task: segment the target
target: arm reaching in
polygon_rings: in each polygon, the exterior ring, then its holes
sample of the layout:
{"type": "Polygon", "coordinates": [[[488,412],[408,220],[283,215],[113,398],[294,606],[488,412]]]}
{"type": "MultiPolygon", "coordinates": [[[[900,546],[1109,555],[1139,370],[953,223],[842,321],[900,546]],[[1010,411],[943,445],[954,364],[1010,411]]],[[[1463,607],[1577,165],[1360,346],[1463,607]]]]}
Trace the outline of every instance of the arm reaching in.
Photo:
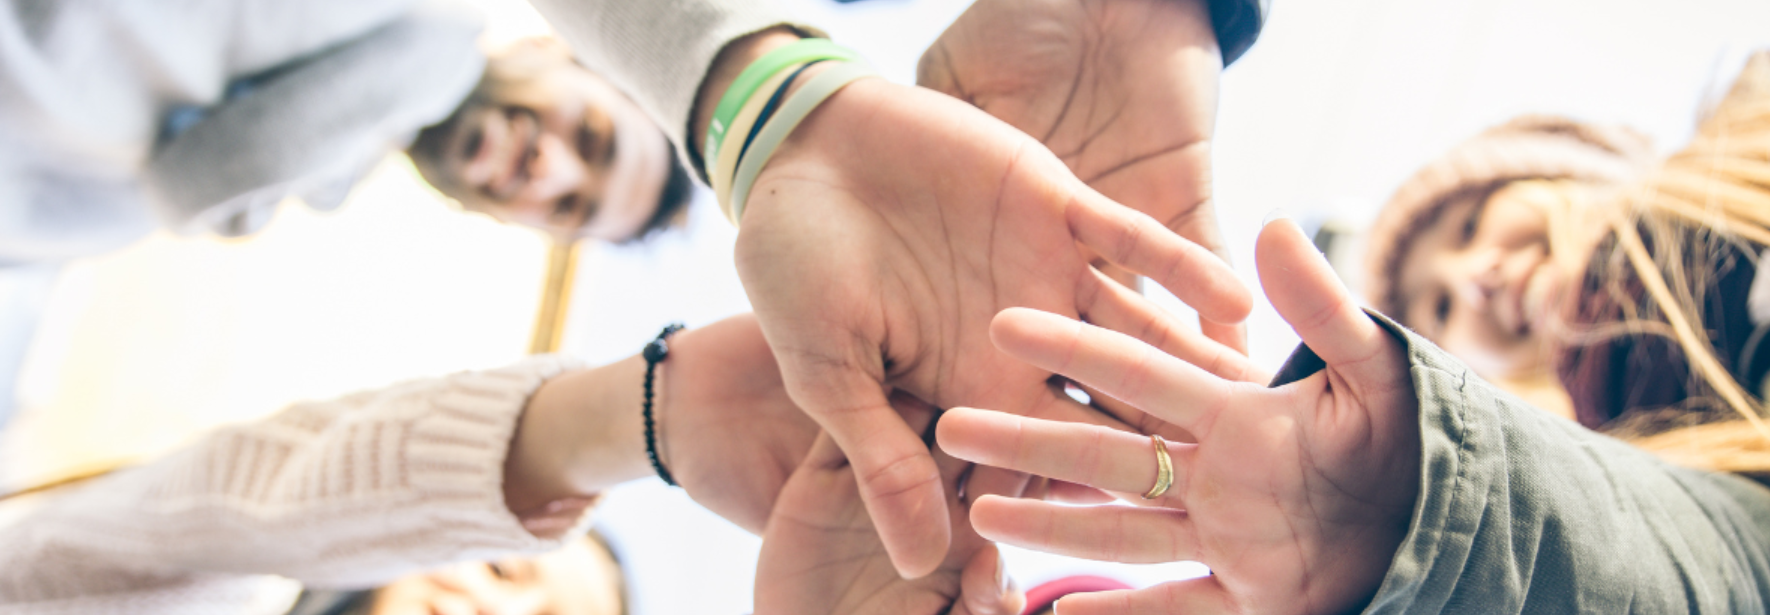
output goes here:
{"type": "MultiPolygon", "coordinates": [[[[1054,368],[1166,421],[1145,423],[1144,431],[1166,434],[1182,425],[1197,436],[1197,445],[1170,445],[1176,478],[1167,494],[1139,506],[1080,509],[987,497],[974,503],[972,520],[983,536],[1041,549],[1118,561],[1198,560],[1212,567],[1213,576],[1134,591],[1066,598],[1065,613],[1188,612],[1321,613],[1485,612],[1762,612],[1770,597],[1770,491],[1740,477],[1682,469],[1505,395],[1419,336],[1359,311],[1294,226],[1285,221],[1265,228],[1257,252],[1266,293],[1307,344],[1292,357],[1277,389],[1236,381],[1233,361],[1200,370],[1191,364],[1216,352],[1195,340],[1159,339],[1162,352],[1115,333],[1028,311],[1004,313],[996,323],[996,339],[1014,355],[1054,368]]],[[[956,409],[941,422],[940,443],[958,457],[1040,473],[1122,494],[1143,493],[1157,476],[1149,437],[956,409]]]]}
{"type": "MultiPolygon", "coordinates": [[[[288,587],[264,575],[279,575],[319,587],[365,587],[446,564],[542,552],[559,546],[598,492],[620,482],[651,475],[639,416],[644,362],[638,357],[587,370],[559,357],[538,357],[507,368],[420,380],[322,402],[303,402],[268,418],[216,430],[163,459],[78,486],[0,531],[0,611],[11,606],[84,612],[182,612],[209,607],[219,611],[249,610],[267,589],[288,587]]],[[[754,317],[740,316],[676,335],[661,379],[658,411],[665,460],[696,500],[752,531],[761,532],[778,493],[817,435],[816,425],[790,402],[754,317]]]]}
{"type": "MultiPolygon", "coordinates": [[[[783,387],[780,371],[753,315],[739,315],[696,329],[686,330],[669,337],[669,357],[658,365],[654,411],[660,458],[692,499],[747,530],[760,534],[782,485],[804,457],[819,429],[792,401],[783,387]]],[[[548,503],[585,497],[626,481],[654,475],[644,448],[641,402],[644,360],[637,355],[612,365],[568,374],[547,382],[530,398],[506,464],[505,501],[534,529],[565,530],[577,522],[577,514],[546,514],[548,503]]]]}

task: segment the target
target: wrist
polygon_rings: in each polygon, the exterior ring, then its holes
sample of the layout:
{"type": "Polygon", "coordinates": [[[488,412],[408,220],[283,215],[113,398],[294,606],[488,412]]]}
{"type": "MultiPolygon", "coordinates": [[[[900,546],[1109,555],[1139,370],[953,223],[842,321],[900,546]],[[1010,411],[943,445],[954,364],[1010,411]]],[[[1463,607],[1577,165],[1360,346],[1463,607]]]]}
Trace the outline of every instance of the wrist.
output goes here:
{"type": "Polygon", "coordinates": [[[644,370],[643,358],[636,356],[597,368],[564,373],[547,381],[530,397],[506,456],[504,492],[508,508],[520,516],[561,500],[589,497],[619,483],[647,476],[652,472],[645,455],[639,406],[641,393],[638,386],[644,370]]]}
{"type": "Polygon", "coordinates": [[[701,142],[707,133],[716,107],[726,91],[748,65],[772,51],[801,39],[801,35],[788,26],[775,26],[731,41],[715,58],[698,90],[687,137],[687,145],[698,161],[708,154],[701,150],[701,142]]]}

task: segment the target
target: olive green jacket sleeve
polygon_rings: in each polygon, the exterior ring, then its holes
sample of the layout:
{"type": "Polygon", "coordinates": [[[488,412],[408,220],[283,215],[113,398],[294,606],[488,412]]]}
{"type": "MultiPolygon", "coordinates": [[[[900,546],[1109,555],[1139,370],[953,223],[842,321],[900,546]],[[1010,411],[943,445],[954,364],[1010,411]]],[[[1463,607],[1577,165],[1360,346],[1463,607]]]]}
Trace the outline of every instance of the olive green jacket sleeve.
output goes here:
{"type": "MultiPolygon", "coordinates": [[[[1425,339],[1378,316],[1405,346],[1418,399],[1422,446],[1420,491],[1409,530],[1366,613],[1766,613],[1770,600],[1770,492],[1746,479],[1673,467],[1640,450],[1533,407],[1475,376],[1468,368],[1425,339]]],[[[1320,363],[1303,347],[1284,370],[1294,375],[1320,363]]]]}

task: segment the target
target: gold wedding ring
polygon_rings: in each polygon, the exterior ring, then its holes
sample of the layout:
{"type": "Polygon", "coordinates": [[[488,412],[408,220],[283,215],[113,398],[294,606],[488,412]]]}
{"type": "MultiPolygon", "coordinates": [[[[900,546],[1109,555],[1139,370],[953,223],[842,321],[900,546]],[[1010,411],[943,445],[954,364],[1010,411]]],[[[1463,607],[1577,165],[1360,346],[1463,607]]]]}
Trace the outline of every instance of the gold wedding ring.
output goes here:
{"type": "Polygon", "coordinates": [[[1163,495],[1172,486],[1173,474],[1172,462],[1164,440],[1158,435],[1150,434],[1155,451],[1158,473],[1154,485],[1141,497],[1146,500],[1154,499],[1163,495]]]}

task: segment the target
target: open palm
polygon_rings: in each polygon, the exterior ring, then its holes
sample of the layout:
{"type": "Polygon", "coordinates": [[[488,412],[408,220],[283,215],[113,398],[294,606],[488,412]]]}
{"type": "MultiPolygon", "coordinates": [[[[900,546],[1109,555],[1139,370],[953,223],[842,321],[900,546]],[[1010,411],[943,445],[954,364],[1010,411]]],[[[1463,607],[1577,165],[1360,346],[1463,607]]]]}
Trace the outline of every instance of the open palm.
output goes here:
{"type": "Polygon", "coordinates": [[[1197,444],[1169,443],[1174,469],[1173,487],[1151,501],[1137,498],[1156,482],[1155,446],[1149,437],[1095,426],[1064,424],[978,410],[953,410],[940,424],[940,443],[958,457],[1090,486],[1125,497],[1140,506],[1064,507],[1036,501],[986,497],[974,502],[972,520],[979,532],[990,539],[1081,557],[1136,563],[1189,560],[1207,563],[1214,575],[1147,588],[1065,599],[1063,613],[1337,613],[1356,608],[1373,595],[1405,533],[1418,489],[1419,447],[1416,400],[1400,343],[1358,308],[1301,232],[1287,221],[1266,228],[1257,251],[1263,283],[1275,306],[1326,364],[1322,371],[1277,388],[1222,378],[1132,337],[1030,309],[1006,311],[994,322],[993,337],[1009,353],[1087,384],[1197,437],[1197,444]]]}
{"type": "MultiPolygon", "coordinates": [[[[1089,186],[1116,201],[1148,214],[1183,236],[1223,255],[1224,251],[1211,205],[1210,148],[1222,61],[1204,0],[978,0],[949,27],[921,57],[917,83],[966,101],[1040,140],[1089,186]]],[[[1213,337],[1239,346],[1239,331],[1205,323],[1213,337]]]]}

